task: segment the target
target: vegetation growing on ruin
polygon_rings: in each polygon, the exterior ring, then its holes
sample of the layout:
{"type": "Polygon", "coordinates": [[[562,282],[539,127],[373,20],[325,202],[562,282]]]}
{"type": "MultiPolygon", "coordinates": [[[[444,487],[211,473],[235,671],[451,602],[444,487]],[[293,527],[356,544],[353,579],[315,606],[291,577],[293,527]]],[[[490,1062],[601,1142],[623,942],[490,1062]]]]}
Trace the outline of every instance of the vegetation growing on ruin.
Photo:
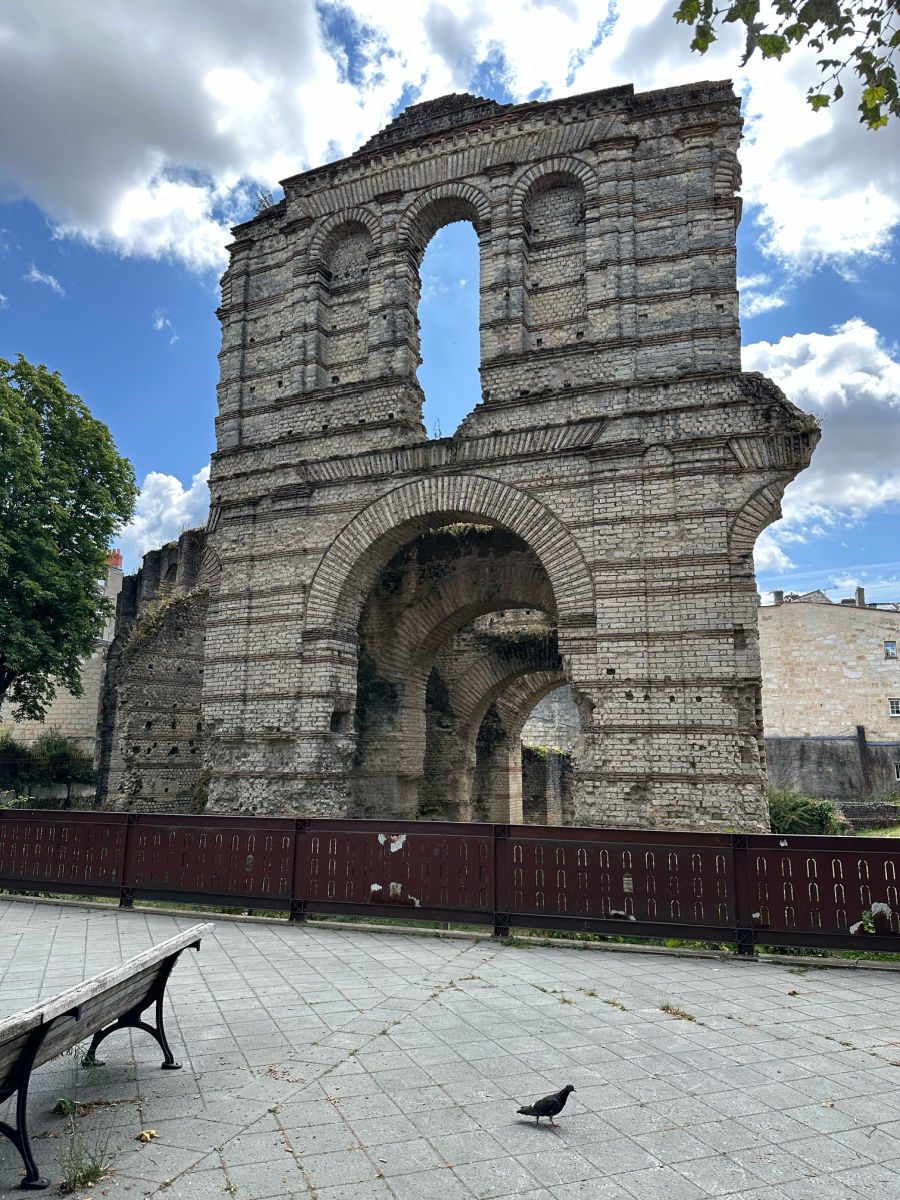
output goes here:
{"type": "Polygon", "coordinates": [[[545,625],[533,624],[507,628],[479,630],[477,637],[479,641],[495,650],[512,649],[525,651],[532,650],[537,651],[546,650],[548,655],[558,654],[558,644],[557,631],[545,625]]]}
{"type": "Polygon", "coordinates": [[[132,629],[125,650],[132,650],[141,643],[158,636],[168,619],[184,609],[198,597],[198,591],[177,593],[160,597],[152,602],[132,629]]]}
{"type": "Polygon", "coordinates": [[[523,747],[526,752],[540,759],[545,760],[553,758],[566,759],[570,757],[570,751],[560,747],[540,744],[537,745],[529,743],[523,747]]]}

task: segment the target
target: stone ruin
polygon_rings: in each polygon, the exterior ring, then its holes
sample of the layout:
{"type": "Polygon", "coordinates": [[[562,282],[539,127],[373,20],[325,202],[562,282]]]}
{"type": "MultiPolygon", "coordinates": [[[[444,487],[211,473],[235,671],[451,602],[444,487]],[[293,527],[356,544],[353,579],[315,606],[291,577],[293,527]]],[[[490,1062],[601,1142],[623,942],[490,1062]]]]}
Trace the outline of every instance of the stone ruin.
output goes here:
{"type": "Polygon", "coordinates": [[[778,516],[783,487],[810,461],[818,430],[769,380],[741,372],[735,264],[741,117],[730,83],[704,83],[641,94],[626,86],[547,102],[506,105],[464,94],[411,106],[352,156],[285,180],[284,199],[237,228],[222,292],[221,378],[208,526],[146,556],[141,572],[125,581],[103,703],[101,769],[105,802],[114,807],[394,818],[522,820],[521,730],[537,702],[567,685],[581,724],[562,820],[611,826],[751,830],[767,828],[753,548],[759,532],[778,516]],[[453,437],[426,437],[418,379],[420,264],[432,235],[456,220],[472,223],[480,248],[481,395],[453,437]]]}

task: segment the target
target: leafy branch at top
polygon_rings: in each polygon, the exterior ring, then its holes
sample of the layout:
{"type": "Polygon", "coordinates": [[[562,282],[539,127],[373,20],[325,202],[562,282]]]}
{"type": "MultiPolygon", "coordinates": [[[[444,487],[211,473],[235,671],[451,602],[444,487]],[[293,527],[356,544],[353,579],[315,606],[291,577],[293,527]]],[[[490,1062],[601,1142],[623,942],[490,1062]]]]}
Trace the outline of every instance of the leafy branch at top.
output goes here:
{"type": "Polygon", "coordinates": [[[691,48],[703,55],[717,39],[716,28],[723,24],[743,24],[745,31],[745,48],[742,66],[758,51],[763,58],[780,60],[794,48],[804,44],[821,56],[817,60],[822,80],[808,89],[807,100],[815,112],[842,98],[844,72],[850,70],[858,77],[861,87],[860,122],[873,131],[887,125],[890,116],[900,117],[900,110],[895,55],[900,42],[900,0],[804,0],[771,0],[767,19],[760,19],[761,0],[737,0],[733,3],[716,4],[716,0],[681,0],[674,14],[675,21],[693,26],[691,48]]]}

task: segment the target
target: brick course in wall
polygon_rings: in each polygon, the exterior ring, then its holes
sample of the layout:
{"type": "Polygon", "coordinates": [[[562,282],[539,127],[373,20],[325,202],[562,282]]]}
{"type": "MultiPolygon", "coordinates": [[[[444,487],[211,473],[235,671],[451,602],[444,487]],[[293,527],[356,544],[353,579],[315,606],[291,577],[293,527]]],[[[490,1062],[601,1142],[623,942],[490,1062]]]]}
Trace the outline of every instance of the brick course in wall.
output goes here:
{"type": "MultiPolygon", "coordinates": [[[[815,425],[762,376],[741,374],[735,262],[740,114],[730,83],[703,83],[645,94],[622,88],[514,107],[466,95],[411,106],[355,155],[284,181],[285,199],[237,229],[222,287],[222,353],[203,606],[184,638],[201,649],[200,719],[210,810],[353,815],[375,799],[384,817],[418,815],[428,755],[428,670],[453,641],[497,609],[539,610],[556,630],[558,663],[540,665],[496,691],[476,735],[473,785],[496,820],[514,814],[522,782],[500,785],[487,752],[519,727],[540,696],[567,679],[578,702],[582,729],[572,781],[572,817],[583,824],[761,829],[766,823],[753,548],[758,532],[778,516],[783,487],[807,464],[818,437],[815,425]],[[481,394],[453,438],[427,440],[417,379],[419,266],[431,235],[456,219],[472,222],[480,243],[481,394]],[[414,571],[404,574],[414,615],[398,613],[393,675],[378,675],[401,695],[410,742],[380,756],[378,793],[361,789],[358,687],[363,655],[379,638],[366,623],[388,566],[418,540],[459,525],[487,528],[496,548],[511,538],[490,595],[486,571],[445,554],[446,584],[427,591],[414,571]]],[[[110,766],[110,794],[148,794],[133,722],[119,764],[110,766]]]]}

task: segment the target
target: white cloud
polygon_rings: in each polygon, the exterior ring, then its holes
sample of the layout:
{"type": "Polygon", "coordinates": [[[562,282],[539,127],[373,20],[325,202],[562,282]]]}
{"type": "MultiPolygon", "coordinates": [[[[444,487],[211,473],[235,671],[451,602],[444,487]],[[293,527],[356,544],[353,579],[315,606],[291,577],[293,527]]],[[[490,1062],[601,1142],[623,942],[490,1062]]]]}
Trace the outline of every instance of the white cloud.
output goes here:
{"type": "Polygon", "coordinates": [[[32,263],[23,278],[26,282],[43,284],[48,287],[55,293],[60,296],[65,296],[65,291],[57,278],[51,274],[42,272],[32,263]]]}
{"type": "Polygon", "coordinates": [[[820,417],[823,437],[814,454],[811,467],[787,487],[783,502],[784,520],[767,530],[758,565],[777,570],[791,565],[779,562],[773,551],[785,543],[833,535],[835,528],[863,520],[871,511],[900,505],[900,364],[896,348],[886,345],[876,329],[858,318],[837,326],[829,333],[794,334],[771,344],[764,341],[743,347],[743,369],[760,371],[772,378],[799,407],[820,417]]]}
{"type": "Polygon", "coordinates": [[[9,305],[9,301],[8,297],[4,294],[0,292],[0,309],[7,308],[9,305]]]}
{"type": "Polygon", "coordinates": [[[770,573],[787,571],[793,567],[794,563],[778,544],[770,528],[764,530],[757,540],[754,552],[754,563],[757,571],[770,573]]]}
{"type": "MultiPolygon", "coordinates": [[[[311,0],[271,0],[264,6],[214,0],[158,0],[150,7],[117,0],[101,5],[44,0],[39,5],[8,5],[0,22],[0,75],[18,103],[0,110],[0,195],[29,197],[43,209],[60,232],[127,255],[174,256],[200,271],[223,266],[230,222],[249,215],[256,188],[272,189],[284,177],[351,151],[387,123],[402,98],[430,99],[452,91],[483,89],[485,76],[501,79],[516,101],[632,83],[640,91],[707,78],[733,77],[746,96],[746,135],[742,153],[748,214],[758,220],[765,252],[800,271],[829,260],[848,271],[861,256],[881,254],[900,219],[900,121],[874,135],[859,128],[851,79],[846,98],[826,113],[812,114],[803,94],[817,76],[814,55],[800,49],[779,65],[756,59],[740,70],[741,33],[730,26],[705,58],[689,51],[690,30],[672,19],[673,0],[613,5],[612,0],[438,0],[416,5],[377,0],[317,5],[311,0]],[[354,30],[352,51],[334,41],[337,26],[354,30]]],[[[773,289],[745,301],[745,316],[772,309],[779,293],[773,289]]]]}
{"type": "Polygon", "coordinates": [[[768,274],[761,273],[747,277],[738,277],[737,284],[740,296],[740,310],[742,319],[748,319],[769,311],[782,307],[787,303],[783,286],[774,286],[768,274]]]}
{"type": "Polygon", "coordinates": [[[154,310],[152,317],[152,323],[155,331],[168,334],[168,341],[171,346],[181,339],[180,338],[165,308],[158,308],[154,310]]]}
{"type": "Polygon", "coordinates": [[[125,572],[136,570],[144,553],[178,537],[182,530],[197,527],[205,522],[209,504],[208,482],[210,469],[207,465],[194,475],[189,487],[185,488],[175,476],[159,472],[149,472],[143,482],[133,518],[118,536],[117,543],[123,551],[125,572]]]}

